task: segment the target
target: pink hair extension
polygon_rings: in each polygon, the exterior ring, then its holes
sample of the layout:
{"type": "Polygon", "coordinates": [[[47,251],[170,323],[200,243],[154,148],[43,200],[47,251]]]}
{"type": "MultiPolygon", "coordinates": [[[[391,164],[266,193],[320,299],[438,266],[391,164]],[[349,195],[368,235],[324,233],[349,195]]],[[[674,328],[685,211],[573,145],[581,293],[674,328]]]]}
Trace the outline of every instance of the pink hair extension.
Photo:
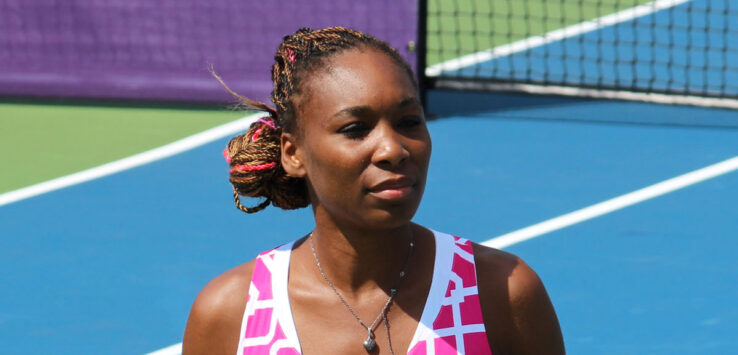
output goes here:
{"type": "Polygon", "coordinates": [[[273,167],[277,164],[275,162],[272,162],[263,164],[255,165],[237,165],[232,168],[231,168],[230,172],[232,173],[236,172],[253,171],[265,170],[273,167]]]}
{"type": "Polygon", "coordinates": [[[227,148],[224,148],[223,153],[222,153],[227,163],[231,163],[232,159],[231,156],[230,156],[227,148]]]}
{"type": "Polygon", "coordinates": [[[291,49],[287,49],[288,55],[288,60],[293,63],[295,62],[295,54],[293,50],[291,49]]]}
{"type": "Polygon", "coordinates": [[[262,128],[258,128],[254,133],[251,138],[251,140],[252,142],[256,140],[262,131],[262,128]]]}
{"type": "Polygon", "coordinates": [[[260,122],[269,126],[273,129],[276,129],[276,127],[273,121],[271,120],[266,120],[262,118],[261,118],[256,121],[259,122],[260,122]]]}
{"type": "MultiPolygon", "coordinates": [[[[270,120],[259,119],[256,121],[269,126],[273,129],[277,128],[276,127],[272,121],[270,120]]],[[[264,128],[260,127],[254,133],[251,138],[252,142],[256,140],[261,133],[263,129],[264,128]]]]}

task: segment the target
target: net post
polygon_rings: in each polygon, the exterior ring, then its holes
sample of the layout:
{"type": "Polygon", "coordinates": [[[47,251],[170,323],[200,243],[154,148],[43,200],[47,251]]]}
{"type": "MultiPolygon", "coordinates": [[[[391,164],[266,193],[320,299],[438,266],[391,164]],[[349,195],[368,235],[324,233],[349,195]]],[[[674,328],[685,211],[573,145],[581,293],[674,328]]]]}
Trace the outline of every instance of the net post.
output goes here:
{"type": "Polygon", "coordinates": [[[417,15],[418,13],[417,32],[416,59],[418,87],[419,91],[419,98],[424,110],[427,114],[427,78],[425,72],[427,62],[426,58],[427,54],[427,27],[428,5],[427,0],[418,0],[417,6],[418,6],[417,15]]]}

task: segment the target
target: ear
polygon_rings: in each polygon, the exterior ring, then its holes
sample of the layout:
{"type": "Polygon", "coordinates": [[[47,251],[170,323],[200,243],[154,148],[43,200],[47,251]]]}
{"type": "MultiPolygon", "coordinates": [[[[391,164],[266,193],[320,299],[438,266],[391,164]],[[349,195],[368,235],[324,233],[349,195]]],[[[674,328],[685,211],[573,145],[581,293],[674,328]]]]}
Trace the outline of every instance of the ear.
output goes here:
{"type": "Polygon", "coordinates": [[[282,133],[280,140],[281,142],[281,164],[289,177],[303,178],[307,175],[302,162],[302,151],[299,147],[295,136],[289,133],[282,133]]]}

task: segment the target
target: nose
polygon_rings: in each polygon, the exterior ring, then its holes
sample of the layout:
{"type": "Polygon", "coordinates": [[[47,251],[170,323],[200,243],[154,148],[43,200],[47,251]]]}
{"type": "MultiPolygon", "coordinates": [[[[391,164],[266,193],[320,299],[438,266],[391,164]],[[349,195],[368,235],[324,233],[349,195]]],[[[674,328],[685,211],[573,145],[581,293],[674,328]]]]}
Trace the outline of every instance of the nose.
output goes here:
{"type": "Polygon", "coordinates": [[[382,128],[379,133],[375,150],[372,158],[372,162],[377,165],[383,165],[393,167],[399,166],[409,158],[410,153],[403,143],[402,136],[395,131],[392,126],[382,128]]]}

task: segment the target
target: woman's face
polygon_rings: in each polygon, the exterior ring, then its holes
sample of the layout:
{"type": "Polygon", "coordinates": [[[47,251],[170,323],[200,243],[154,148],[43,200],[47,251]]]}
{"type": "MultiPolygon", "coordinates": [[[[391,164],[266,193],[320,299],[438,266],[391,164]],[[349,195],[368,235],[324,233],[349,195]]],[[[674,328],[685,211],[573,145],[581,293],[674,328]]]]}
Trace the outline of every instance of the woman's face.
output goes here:
{"type": "Polygon", "coordinates": [[[330,218],[339,224],[348,224],[363,228],[378,229],[398,227],[410,221],[418,207],[424,190],[431,149],[431,142],[417,93],[407,73],[387,55],[375,49],[365,48],[345,51],[327,59],[324,66],[309,75],[302,83],[302,94],[297,100],[298,134],[290,140],[295,143],[291,149],[283,144],[284,159],[296,169],[286,168],[289,174],[303,176],[307,179],[316,218],[330,218]]]}

